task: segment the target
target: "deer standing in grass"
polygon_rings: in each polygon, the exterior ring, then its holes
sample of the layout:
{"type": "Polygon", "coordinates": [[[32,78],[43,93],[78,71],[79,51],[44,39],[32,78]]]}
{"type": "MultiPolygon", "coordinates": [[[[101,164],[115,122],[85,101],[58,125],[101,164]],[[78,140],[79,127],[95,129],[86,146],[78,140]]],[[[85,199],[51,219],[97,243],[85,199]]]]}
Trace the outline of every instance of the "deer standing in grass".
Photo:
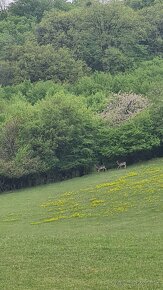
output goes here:
{"type": "Polygon", "coordinates": [[[123,168],[127,169],[126,168],[126,162],[120,162],[118,161],[116,162],[118,166],[118,169],[123,168]]]}
{"type": "Polygon", "coordinates": [[[106,171],[107,170],[105,166],[106,165],[97,166],[96,164],[96,168],[97,172],[104,171],[106,171]]]}

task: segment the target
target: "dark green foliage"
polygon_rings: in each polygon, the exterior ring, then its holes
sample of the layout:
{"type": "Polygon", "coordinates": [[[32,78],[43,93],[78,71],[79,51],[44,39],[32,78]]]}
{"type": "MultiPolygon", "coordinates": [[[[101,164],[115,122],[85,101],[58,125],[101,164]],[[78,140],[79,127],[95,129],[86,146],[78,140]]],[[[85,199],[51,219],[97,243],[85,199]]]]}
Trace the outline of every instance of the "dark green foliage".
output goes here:
{"type": "Polygon", "coordinates": [[[15,70],[14,65],[9,62],[10,61],[0,61],[0,85],[4,84],[3,85],[5,86],[14,84],[13,83],[14,76],[15,74],[15,70]]]}
{"type": "Polygon", "coordinates": [[[20,45],[24,43],[27,38],[30,37],[30,34],[34,26],[35,22],[33,18],[29,19],[25,17],[20,17],[11,15],[7,15],[7,16],[4,20],[0,21],[0,59],[3,59],[7,60],[8,56],[7,52],[11,49],[12,46],[20,45]]]}
{"type": "Polygon", "coordinates": [[[117,48],[113,47],[112,47],[105,50],[104,55],[102,58],[102,66],[104,71],[109,72],[113,74],[117,73],[119,71],[124,72],[131,67],[132,67],[133,61],[131,57],[131,59],[126,56],[124,52],[117,48]]]}
{"type": "Polygon", "coordinates": [[[147,26],[148,24],[147,34],[146,39],[145,37],[144,42],[147,46],[148,50],[148,54],[152,55],[156,55],[161,56],[163,55],[163,5],[162,1],[158,1],[155,5],[147,8],[145,8],[140,11],[140,15],[142,15],[146,24],[147,26]]]}
{"type": "Polygon", "coordinates": [[[162,1],[143,0],[119,1],[114,2],[78,0],[68,4],[65,0],[17,0],[6,9],[0,12],[0,139],[0,190],[4,190],[26,186],[78,176],[89,172],[95,164],[106,164],[109,168],[118,160],[125,159],[130,162],[161,155],[163,151],[163,111],[162,107],[163,91],[163,62],[162,58],[163,46],[163,8],[162,1]],[[129,110],[130,101],[123,106],[116,94],[120,96],[134,96],[129,110]],[[130,113],[126,117],[126,110],[130,113]]]}
{"type": "Polygon", "coordinates": [[[73,82],[84,74],[88,72],[88,68],[94,71],[101,71],[116,74],[119,72],[125,72],[133,68],[142,61],[157,56],[162,56],[163,47],[162,28],[163,11],[162,3],[158,1],[152,5],[136,11],[120,2],[114,2],[103,4],[98,1],[92,1],[90,6],[86,1],[78,1],[72,4],[65,1],[39,0],[36,1],[18,0],[9,6],[6,18],[0,21],[0,27],[1,39],[0,43],[1,61],[1,73],[0,84],[5,85],[16,84],[28,79],[34,82],[40,80],[49,80],[73,82]],[[36,17],[39,22],[36,26],[36,17]],[[8,70],[11,66],[11,72],[8,70]]]}
{"type": "Polygon", "coordinates": [[[86,73],[88,70],[84,62],[80,60],[75,60],[70,50],[66,48],[61,48],[55,51],[51,45],[39,46],[32,42],[27,42],[22,46],[18,46],[14,47],[9,51],[8,56],[11,62],[5,61],[7,62],[2,61],[0,62],[1,72],[1,85],[7,85],[14,84],[24,80],[30,80],[31,82],[35,82],[39,80],[47,80],[62,81],[60,82],[66,81],[73,82],[86,73]],[[10,67],[13,67],[14,73],[10,72],[10,67]],[[4,79],[2,75],[6,75],[4,79]]]}
{"type": "Polygon", "coordinates": [[[160,103],[158,102],[151,111],[151,116],[153,120],[155,127],[155,132],[160,140],[161,148],[162,152],[163,150],[163,107],[162,102],[160,103]]]}
{"type": "Polygon", "coordinates": [[[146,48],[141,43],[146,34],[145,24],[142,20],[144,19],[131,9],[120,3],[113,3],[104,5],[96,3],[86,9],[82,8],[65,13],[49,12],[42,20],[36,31],[39,44],[51,44],[56,48],[65,46],[73,50],[76,57],[80,58],[86,62],[88,66],[95,70],[109,71],[113,73],[120,71],[125,71],[128,67],[132,65],[134,58],[138,57],[142,58],[146,52],[146,48]]]}
{"type": "Polygon", "coordinates": [[[36,1],[30,0],[17,0],[10,4],[9,8],[9,12],[14,15],[20,16],[24,16],[28,18],[35,17],[37,21],[40,21],[45,11],[47,11],[51,9],[63,10],[67,10],[68,8],[68,6],[65,0],[34,0],[36,1]]]}
{"type": "Polygon", "coordinates": [[[127,0],[123,1],[126,2],[124,3],[134,9],[141,9],[145,7],[147,7],[152,5],[157,1],[155,0],[127,0]]]}

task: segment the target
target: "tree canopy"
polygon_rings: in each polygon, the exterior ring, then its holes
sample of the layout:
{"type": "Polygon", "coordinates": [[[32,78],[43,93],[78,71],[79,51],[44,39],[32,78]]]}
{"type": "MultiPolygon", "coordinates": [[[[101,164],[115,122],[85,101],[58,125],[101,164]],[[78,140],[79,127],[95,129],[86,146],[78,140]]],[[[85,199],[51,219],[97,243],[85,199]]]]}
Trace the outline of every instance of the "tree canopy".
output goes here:
{"type": "Polygon", "coordinates": [[[93,170],[95,164],[105,164],[107,168],[114,166],[116,160],[124,159],[129,163],[161,155],[163,151],[163,112],[162,108],[163,92],[163,4],[161,0],[128,0],[118,1],[76,0],[69,2],[65,0],[17,0],[6,6],[4,1],[0,1],[0,166],[0,191],[52,181],[61,180],[75,176],[80,176],[93,170]]]}

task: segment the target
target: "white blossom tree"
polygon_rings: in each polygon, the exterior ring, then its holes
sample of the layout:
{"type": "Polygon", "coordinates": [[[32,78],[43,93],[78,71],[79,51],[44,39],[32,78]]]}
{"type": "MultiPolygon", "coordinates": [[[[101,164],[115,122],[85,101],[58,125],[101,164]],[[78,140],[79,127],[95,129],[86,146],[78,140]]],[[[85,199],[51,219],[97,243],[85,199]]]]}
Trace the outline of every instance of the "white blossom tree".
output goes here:
{"type": "Polygon", "coordinates": [[[149,101],[145,96],[134,94],[136,93],[120,93],[116,95],[114,95],[114,99],[112,100],[101,114],[101,116],[105,119],[110,123],[116,125],[120,124],[126,121],[130,118],[135,116],[137,114],[146,108],[150,105],[149,101]]]}
{"type": "Polygon", "coordinates": [[[14,2],[14,0],[0,0],[0,11],[1,11],[5,10],[10,3],[14,2]]]}

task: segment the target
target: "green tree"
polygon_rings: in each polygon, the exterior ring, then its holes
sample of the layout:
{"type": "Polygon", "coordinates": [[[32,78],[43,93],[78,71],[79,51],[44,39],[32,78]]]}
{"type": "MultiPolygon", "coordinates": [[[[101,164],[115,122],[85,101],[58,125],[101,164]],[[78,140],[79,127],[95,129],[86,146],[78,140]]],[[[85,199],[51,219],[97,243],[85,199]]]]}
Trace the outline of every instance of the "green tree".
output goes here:
{"type": "Polygon", "coordinates": [[[5,105],[3,108],[5,111],[2,121],[0,125],[0,174],[1,176],[10,178],[12,181],[12,178],[18,178],[34,173],[38,172],[41,165],[40,161],[39,161],[38,157],[34,158],[32,157],[29,145],[23,141],[21,137],[24,130],[25,125],[28,119],[30,119],[32,115],[32,106],[22,99],[16,98],[5,105]]]}
{"type": "Polygon", "coordinates": [[[163,53],[163,28],[162,30],[163,24],[163,7],[162,3],[158,1],[155,5],[143,9],[138,13],[143,16],[144,20],[146,26],[148,26],[147,32],[148,32],[146,37],[144,40],[145,43],[148,48],[148,53],[153,56],[155,56],[157,55],[162,57],[163,53]]]}
{"type": "Polygon", "coordinates": [[[145,7],[147,7],[152,5],[157,1],[155,0],[127,0],[123,1],[126,2],[124,3],[134,9],[141,9],[145,7]]]}
{"type": "Polygon", "coordinates": [[[32,42],[28,42],[21,46],[14,46],[10,51],[7,58],[11,61],[2,61],[0,66],[1,84],[4,85],[17,84],[24,80],[30,80],[31,82],[35,82],[41,80],[48,80],[52,79],[56,81],[60,81],[62,82],[66,81],[73,82],[83,75],[88,72],[87,66],[83,61],[79,60],[75,60],[70,50],[66,48],[61,48],[57,50],[53,49],[52,45],[40,46],[32,42]],[[10,73],[9,67],[13,68],[12,69],[10,73]],[[15,72],[13,74],[12,70],[15,72]]]}
{"type": "Polygon", "coordinates": [[[122,51],[117,48],[112,47],[107,49],[106,49],[103,57],[102,58],[102,65],[103,71],[109,72],[113,74],[118,72],[116,71],[119,71],[124,72],[131,67],[134,61],[134,59],[130,58],[127,57],[122,51]]]}
{"type": "Polygon", "coordinates": [[[27,19],[26,17],[22,17],[14,16],[8,14],[6,18],[4,20],[0,21],[0,59],[4,59],[7,57],[7,53],[11,48],[14,45],[22,45],[30,36],[32,32],[34,25],[35,24],[34,19],[27,19]]]}
{"type": "Polygon", "coordinates": [[[100,133],[99,148],[100,148],[99,153],[102,158],[107,158],[108,162],[112,162],[119,158],[128,158],[132,157],[133,160],[139,160],[139,155],[141,155],[151,151],[155,148],[160,147],[160,139],[157,135],[155,131],[154,123],[148,111],[139,114],[139,115],[118,127],[102,128],[100,133]]]}
{"type": "Polygon", "coordinates": [[[24,16],[28,18],[35,17],[37,21],[40,21],[45,11],[47,11],[51,9],[65,10],[69,9],[69,5],[66,2],[66,0],[34,0],[36,1],[30,0],[17,0],[10,4],[9,9],[8,9],[11,14],[19,16],[24,16]]]}
{"type": "Polygon", "coordinates": [[[97,131],[96,127],[97,121],[85,107],[80,100],[70,96],[64,96],[64,94],[59,94],[55,96],[47,98],[36,105],[35,119],[30,121],[27,127],[27,131],[25,134],[28,143],[30,139],[31,148],[33,152],[33,157],[39,157],[49,170],[54,169],[60,170],[63,172],[65,170],[79,170],[82,168],[89,168],[93,161],[95,148],[94,141],[97,131]]]}
{"type": "Polygon", "coordinates": [[[160,140],[160,152],[162,151],[163,147],[163,107],[162,102],[157,102],[154,107],[153,109],[152,107],[151,113],[151,117],[153,121],[154,125],[155,132],[157,136],[160,140]]]}
{"type": "Polygon", "coordinates": [[[119,71],[123,71],[129,67],[133,63],[133,59],[142,58],[146,56],[146,48],[142,41],[146,35],[146,27],[142,16],[138,15],[138,13],[120,3],[112,3],[106,4],[94,3],[86,9],[83,7],[66,12],[50,12],[43,18],[36,31],[37,35],[37,39],[40,44],[51,44],[55,47],[69,47],[74,53],[76,57],[85,61],[89,67],[90,67],[94,70],[109,70],[114,72],[119,71]]]}

